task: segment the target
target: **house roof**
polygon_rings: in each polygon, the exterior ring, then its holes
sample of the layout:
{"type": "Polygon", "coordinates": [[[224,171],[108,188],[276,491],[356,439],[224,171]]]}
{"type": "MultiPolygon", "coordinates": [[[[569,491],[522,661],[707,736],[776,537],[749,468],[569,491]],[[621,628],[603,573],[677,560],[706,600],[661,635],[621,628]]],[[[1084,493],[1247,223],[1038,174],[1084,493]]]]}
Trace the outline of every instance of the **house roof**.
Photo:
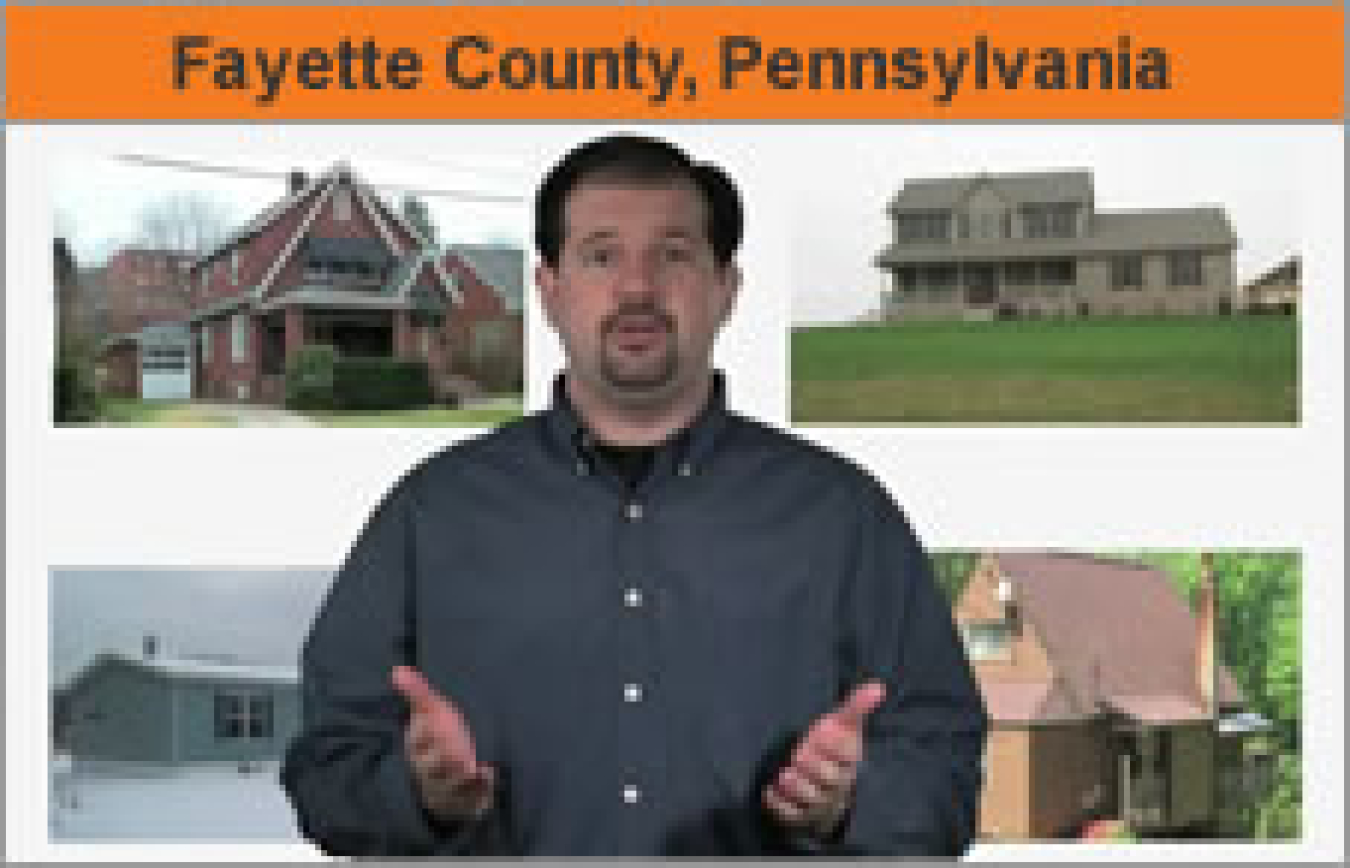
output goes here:
{"type": "Polygon", "coordinates": [[[1236,246],[1237,239],[1225,211],[1218,206],[1134,211],[1098,211],[1091,217],[1089,234],[1074,238],[1004,239],[991,241],[944,243],[889,244],[877,257],[876,264],[883,267],[1024,258],[1068,257],[1199,249],[1227,249],[1236,246]]]}
{"type": "Polygon", "coordinates": [[[213,658],[167,656],[161,655],[150,657],[113,651],[105,651],[98,654],[69,680],[64,690],[68,692],[100,669],[112,665],[127,666],[175,680],[197,680],[258,683],[295,684],[299,682],[298,666],[254,664],[213,658]]]}
{"type": "MultiPolygon", "coordinates": [[[[1153,723],[1195,719],[1200,710],[1195,675],[1196,618],[1164,572],[1141,564],[1075,554],[1018,552],[993,554],[1000,576],[1010,581],[1019,611],[1034,628],[1074,705],[1081,713],[1092,713],[1104,707],[1153,723]]],[[[1245,701],[1229,671],[1219,666],[1217,696],[1221,707],[1238,707],[1245,701]]]]}
{"type": "Polygon", "coordinates": [[[908,179],[888,205],[891,212],[904,211],[943,210],[954,207],[977,186],[987,184],[1015,204],[1066,202],[1090,202],[1093,197],[1092,173],[1087,170],[1053,170],[1009,173],[981,173],[973,175],[923,179],[908,179]]]}
{"type": "Polygon", "coordinates": [[[520,248],[501,245],[479,245],[457,244],[447,247],[447,254],[454,256],[472,270],[479,280],[491,287],[500,295],[508,311],[518,312],[522,309],[524,292],[524,272],[525,262],[524,251],[520,248]]]}

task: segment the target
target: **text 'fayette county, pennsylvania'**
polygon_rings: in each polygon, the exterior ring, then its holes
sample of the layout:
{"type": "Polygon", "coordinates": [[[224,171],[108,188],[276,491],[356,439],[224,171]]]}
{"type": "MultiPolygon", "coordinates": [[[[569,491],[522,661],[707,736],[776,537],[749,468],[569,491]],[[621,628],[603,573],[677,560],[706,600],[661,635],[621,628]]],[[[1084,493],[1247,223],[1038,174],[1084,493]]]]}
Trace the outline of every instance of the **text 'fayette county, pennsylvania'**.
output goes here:
{"type": "Polygon", "coordinates": [[[1079,47],[1001,45],[980,33],[964,44],[929,47],[816,47],[768,45],[752,35],[721,35],[712,48],[713,66],[706,82],[695,73],[686,47],[647,44],[635,38],[601,47],[533,46],[504,44],[484,32],[449,36],[434,56],[408,46],[384,45],[371,36],[344,37],[324,46],[252,46],[223,44],[206,34],[179,34],[172,37],[171,54],[173,90],[188,93],[205,88],[242,94],[261,106],[277,106],[294,90],[406,91],[439,87],[463,91],[615,92],[641,96],[654,106],[696,101],[703,89],[767,88],[777,91],[887,92],[918,94],[941,106],[949,105],[971,90],[1102,91],[1167,91],[1176,75],[1174,57],[1163,47],[1142,44],[1128,32],[1105,44],[1079,47]]]}

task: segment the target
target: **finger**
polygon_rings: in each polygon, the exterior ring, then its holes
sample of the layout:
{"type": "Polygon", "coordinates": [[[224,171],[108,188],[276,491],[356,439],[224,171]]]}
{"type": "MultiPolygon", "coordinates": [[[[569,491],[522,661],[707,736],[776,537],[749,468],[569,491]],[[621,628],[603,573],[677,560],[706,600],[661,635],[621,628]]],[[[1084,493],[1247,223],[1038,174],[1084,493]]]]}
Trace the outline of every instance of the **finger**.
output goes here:
{"type": "Polygon", "coordinates": [[[832,716],[826,716],[815,723],[797,750],[801,754],[813,754],[844,765],[854,765],[861,760],[863,749],[862,732],[841,723],[832,716]]]}
{"type": "Polygon", "coordinates": [[[849,728],[860,731],[865,723],[868,716],[883,702],[887,689],[882,681],[872,680],[860,685],[853,690],[832,716],[849,728]]]}
{"type": "Polygon", "coordinates": [[[813,810],[820,806],[825,800],[821,789],[797,772],[792,766],[780,773],[773,787],[775,793],[785,800],[807,811],[813,810]]]}
{"type": "Polygon", "coordinates": [[[766,807],[781,820],[789,824],[798,824],[803,822],[805,818],[805,811],[780,796],[772,786],[764,791],[764,802],[766,807]]]}
{"type": "Polygon", "coordinates": [[[435,705],[437,697],[435,692],[418,670],[412,667],[400,665],[394,667],[392,673],[392,679],[394,687],[410,704],[414,710],[429,710],[435,705]]]}
{"type": "Polygon", "coordinates": [[[823,791],[836,791],[851,785],[854,775],[854,765],[836,761],[810,751],[803,751],[790,767],[810,782],[823,791]]]}

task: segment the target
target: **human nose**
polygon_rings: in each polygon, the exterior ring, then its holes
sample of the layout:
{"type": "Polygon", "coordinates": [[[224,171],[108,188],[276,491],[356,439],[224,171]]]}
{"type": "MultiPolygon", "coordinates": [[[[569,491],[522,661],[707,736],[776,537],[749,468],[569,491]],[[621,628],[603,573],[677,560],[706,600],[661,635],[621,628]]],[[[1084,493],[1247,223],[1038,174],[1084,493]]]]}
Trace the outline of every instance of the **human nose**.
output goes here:
{"type": "Polygon", "coordinates": [[[664,277],[661,260],[655,255],[640,255],[627,258],[623,265],[617,285],[620,294],[626,297],[650,297],[661,292],[666,282],[664,277]]]}

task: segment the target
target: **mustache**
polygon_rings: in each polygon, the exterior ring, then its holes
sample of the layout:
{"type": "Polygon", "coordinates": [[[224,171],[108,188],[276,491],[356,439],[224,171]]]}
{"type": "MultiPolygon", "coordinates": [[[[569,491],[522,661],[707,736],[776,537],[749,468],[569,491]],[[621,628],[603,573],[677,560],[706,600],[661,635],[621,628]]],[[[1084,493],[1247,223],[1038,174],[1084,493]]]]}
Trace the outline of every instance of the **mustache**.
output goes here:
{"type": "Polygon", "coordinates": [[[621,321],[628,317],[643,317],[656,319],[665,330],[673,332],[675,328],[675,321],[673,316],[653,302],[636,302],[621,306],[604,318],[601,324],[601,334],[607,336],[617,329],[621,321]]]}

